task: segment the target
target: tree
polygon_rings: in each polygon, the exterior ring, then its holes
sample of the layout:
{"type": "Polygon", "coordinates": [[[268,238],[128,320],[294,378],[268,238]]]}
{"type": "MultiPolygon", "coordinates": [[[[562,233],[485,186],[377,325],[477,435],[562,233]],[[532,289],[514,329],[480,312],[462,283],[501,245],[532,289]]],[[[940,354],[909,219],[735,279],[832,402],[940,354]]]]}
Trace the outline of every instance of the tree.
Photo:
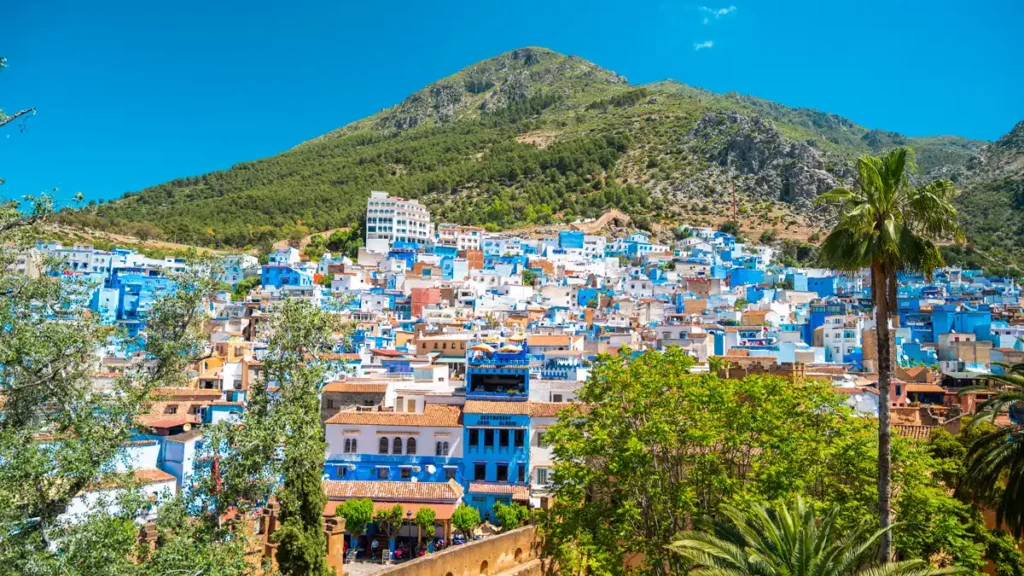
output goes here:
{"type": "Polygon", "coordinates": [[[259,276],[251,276],[241,279],[236,285],[232,295],[233,300],[240,301],[244,301],[250,292],[256,287],[260,285],[261,280],[259,276]]]}
{"type": "Polygon", "coordinates": [[[865,424],[852,417],[829,385],[811,381],[795,387],[787,380],[762,376],[730,381],[711,374],[691,374],[694,360],[676,346],[664,352],[650,351],[635,356],[625,349],[617,356],[602,355],[578,394],[580,402],[570,404],[544,437],[551,443],[555,461],[552,490],[555,502],[542,525],[549,551],[567,570],[584,565],[600,573],[621,574],[624,557],[643,554],[645,570],[652,574],[681,574],[686,570],[681,559],[665,550],[675,535],[693,522],[713,518],[723,504],[743,500],[774,499],[809,490],[849,498],[849,508],[862,509],[851,496],[851,476],[849,466],[862,464],[859,458],[848,459],[853,449],[864,445],[865,424]]]}
{"type": "Polygon", "coordinates": [[[819,521],[813,508],[799,498],[790,506],[754,506],[748,513],[730,505],[722,509],[729,522],[716,533],[697,531],[684,532],[679,539],[670,545],[670,549],[692,565],[692,573],[705,573],[723,576],[764,576],[782,574],[799,574],[803,576],[921,576],[955,573],[957,570],[931,568],[926,561],[918,559],[876,566],[870,556],[877,558],[876,549],[883,534],[892,528],[872,531],[866,521],[846,533],[838,524],[839,511],[834,507],[819,521]]]}
{"type": "Polygon", "coordinates": [[[773,229],[769,229],[762,232],[759,238],[759,242],[762,244],[771,244],[777,240],[777,232],[773,229]]]}
{"type": "Polygon", "coordinates": [[[721,232],[730,234],[736,237],[740,236],[741,230],[741,224],[734,220],[727,220],[719,226],[719,231],[721,232]]]}
{"type": "Polygon", "coordinates": [[[457,530],[469,541],[472,537],[474,532],[480,524],[480,518],[479,511],[475,508],[465,504],[460,504],[453,513],[451,519],[453,527],[457,530]]]}
{"type": "Polygon", "coordinates": [[[327,446],[320,418],[319,388],[326,378],[326,365],[317,359],[320,355],[333,349],[335,331],[341,328],[338,317],[315,307],[306,301],[286,299],[275,312],[274,332],[270,341],[270,348],[264,362],[266,373],[281,387],[281,400],[277,407],[281,424],[279,431],[284,442],[283,483],[279,494],[281,527],[272,536],[278,544],[276,559],[281,573],[293,576],[327,574],[326,541],[322,525],[322,516],[327,500],[322,484],[323,455],[327,446]]]}
{"type": "Polygon", "coordinates": [[[521,274],[522,280],[522,284],[525,286],[533,286],[534,283],[539,277],[538,273],[532,270],[528,269],[524,269],[521,274]]]}
{"type": "Polygon", "coordinates": [[[988,375],[989,381],[995,385],[964,388],[959,394],[970,395],[981,393],[990,394],[989,398],[978,405],[975,416],[970,423],[969,428],[982,423],[993,424],[996,416],[1006,412],[1010,413],[1010,423],[984,432],[970,445],[966,455],[966,467],[964,474],[965,487],[981,499],[996,503],[996,518],[999,525],[1006,524],[1011,534],[1019,539],[1024,531],[1024,423],[1024,364],[993,363],[1003,369],[1002,373],[988,375]]]}
{"type": "Polygon", "coordinates": [[[373,514],[374,510],[373,503],[370,499],[352,499],[344,501],[336,510],[334,515],[344,517],[346,531],[350,532],[351,538],[350,547],[355,547],[357,539],[366,529],[367,525],[373,518],[373,514]]]}
{"type": "MultiPolygon", "coordinates": [[[[837,188],[820,196],[815,202],[839,205],[839,221],[821,245],[821,258],[826,265],[839,270],[854,271],[869,268],[871,276],[871,294],[875,311],[879,394],[884,400],[879,405],[879,472],[878,481],[880,526],[886,529],[891,523],[891,423],[889,403],[892,366],[889,318],[896,309],[897,272],[905,270],[922,271],[929,277],[936,266],[942,266],[943,260],[933,240],[943,238],[963,239],[952,202],[957,191],[948,180],[937,180],[920,187],[912,186],[911,175],[914,169],[913,154],[908,148],[897,148],[882,157],[863,156],[856,164],[856,188],[837,188]]],[[[882,533],[880,551],[882,561],[888,561],[892,556],[891,532],[882,533]]]]}
{"type": "Polygon", "coordinates": [[[425,535],[429,540],[433,538],[436,532],[435,519],[436,521],[436,514],[434,510],[428,507],[423,507],[418,510],[414,518],[414,521],[418,528],[418,546],[422,545],[422,537],[425,535]]]}
{"type": "Polygon", "coordinates": [[[377,512],[374,517],[374,521],[379,531],[383,534],[389,543],[389,548],[393,550],[394,544],[393,539],[401,527],[404,521],[404,512],[403,507],[399,504],[395,504],[394,507],[383,509],[377,512]]]}
{"type": "Polygon", "coordinates": [[[529,512],[525,507],[518,503],[514,503],[507,505],[499,502],[494,505],[494,515],[503,531],[508,531],[519,527],[525,524],[529,516],[529,512]]]}
{"type": "Polygon", "coordinates": [[[56,274],[65,262],[41,258],[35,264],[55,274],[23,275],[10,265],[19,254],[34,256],[26,243],[35,227],[30,216],[0,213],[0,223],[23,221],[0,232],[0,308],[0,375],[4,390],[4,416],[0,421],[0,520],[6,531],[0,553],[0,564],[15,573],[116,573],[132,552],[133,540],[123,536],[137,531],[136,520],[148,502],[141,498],[131,476],[115,471],[120,460],[127,457],[127,443],[136,430],[136,418],[156,387],[184,385],[188,366],[204,354],[206,340],[202,328],[204,302],[212,295],[216,282],[208,262],[194,261],[185,271],[169,274],[177,288],[158,297],[145,318],[145,329],[134,339],[101,321],[84,304],[94,287],[83,279],[56,274]],[[97,365],[96,350],[118,345],[123,351],[138,350],[108,391],[93,388],[92,378],[97,365]],[[117,501],[100,501],[85,511],[83,522],[73,523],[61,519],[71,502],[89,486],[108,484],[116,491],[117,501]]]}

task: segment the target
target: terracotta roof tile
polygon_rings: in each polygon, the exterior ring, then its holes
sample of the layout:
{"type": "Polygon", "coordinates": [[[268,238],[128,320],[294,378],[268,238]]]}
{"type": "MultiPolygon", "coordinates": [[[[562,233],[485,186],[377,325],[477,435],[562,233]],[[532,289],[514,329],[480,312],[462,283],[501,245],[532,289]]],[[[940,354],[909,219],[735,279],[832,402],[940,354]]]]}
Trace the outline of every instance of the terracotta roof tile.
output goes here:
{"type": "Polygon", "coordinates": [[[338,381],[329,383],[321,390],[324,392],[347,393],[386,393],[388,385],[385,383],[355,383],[338,381]]]}
{"type": "Polygon", "coordinates": [[[324,481],[323,485],[326,495],[331,499],[368,498],[375,501],[381,500],[402,501],[455,501],[463,496],[463,488],[453,479],[446,482],[413,482],[391,481],[324,481]]]}
{"type": "Polygon", "coordinates": [[[933,426],[913,425],[894,425],[893,428],[900,436],[917,440],[926,440],[930,438],[931,432],[937,427],[933,426]]]}
{"type": "Polygon", "coordinates": [[[458,406],[435,404],[428,404],[422,413],[386,412],[360,411],[342,411],[329,418],[325,424],[372,425],[426,427],[460,427],[462,411],[458,406]]]}
{"type": "Polygon", "coordinates": [[[529,402],[529,411],[531,417],[555,417],[560,411],[568,406],[568,404],[563,402],[529,402]]]}
{"type": "Polygon", "coordinates": [[[504,483],[478,482],[470,482],[468,492],[478,494],[511,495],[514,500],[529,500],[529,490],[527,486],[504,483]]]}
{"type": "Polygon", "coordinates": [[[527,342],[529,346],[567,346],[570,344],[572,336],[568,335],[532,335],[528,337],[527,342]]]}

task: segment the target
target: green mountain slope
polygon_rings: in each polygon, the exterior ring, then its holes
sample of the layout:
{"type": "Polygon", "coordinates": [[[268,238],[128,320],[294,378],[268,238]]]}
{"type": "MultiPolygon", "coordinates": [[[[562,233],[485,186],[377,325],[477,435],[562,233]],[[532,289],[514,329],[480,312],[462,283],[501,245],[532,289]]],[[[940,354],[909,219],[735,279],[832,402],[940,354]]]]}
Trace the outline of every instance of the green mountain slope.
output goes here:
{"type": "Polygon", "coordinates": [[[915,147],[923,178],[951,177],[977,186],[986,180],[975,177],[986,143],[954,137],[908,138],[898,134],[864,128],[833,114],[794,108],[739,94],[718,94],[670,80],[639,87],[585,60],[539,48],[522,48],[481,62],[413,93],[400,104],[266,159],[242,163],[223,171],[171,181],[96,207],[63,215],[68,223],[129,232],[137,228],[175,241],[240,247],[358,223],[370,190],[377,189],[425,201],[439,219],[501,228],[595,217],[612,208],[622,209],[643,226],[652,220],[713,223],[732,214],[727,194],[735,187],[745,222],[781,228],[814,218],[813,198],[849,177],[849,167],[856,156],[903,144],[915,147]]]}

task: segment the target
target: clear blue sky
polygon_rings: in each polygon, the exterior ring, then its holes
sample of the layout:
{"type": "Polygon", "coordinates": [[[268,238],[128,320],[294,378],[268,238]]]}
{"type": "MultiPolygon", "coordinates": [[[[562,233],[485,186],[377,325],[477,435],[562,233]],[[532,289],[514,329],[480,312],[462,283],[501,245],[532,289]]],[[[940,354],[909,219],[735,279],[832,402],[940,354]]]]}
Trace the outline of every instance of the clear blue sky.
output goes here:
{"type": "Polygon", "coordinates": [[[669,77],[720,92],[736,90],[785,103],[838,113],[864,125],[913,135],[950,134],[993,140],[1024,118],[1024,1],[995,2],[866,0],[858,2],[733,0],[717,3],[520,0],[514,2],[324,1],[58,1],[6,3],[0,49],[10,67],[0,74],[0,106],[7,112],[34,105],[40,111],[23,126],[9,125],[0,132],[0,195],[10,198],[59,187],[63,196],[80,190],[89,198],[108,198],[181,176],[195,175],[284,151],[298,143],[399,102],[412,91],[475,62],[513,48],[536,45],[583,57],[641,84],[669,77]]]}

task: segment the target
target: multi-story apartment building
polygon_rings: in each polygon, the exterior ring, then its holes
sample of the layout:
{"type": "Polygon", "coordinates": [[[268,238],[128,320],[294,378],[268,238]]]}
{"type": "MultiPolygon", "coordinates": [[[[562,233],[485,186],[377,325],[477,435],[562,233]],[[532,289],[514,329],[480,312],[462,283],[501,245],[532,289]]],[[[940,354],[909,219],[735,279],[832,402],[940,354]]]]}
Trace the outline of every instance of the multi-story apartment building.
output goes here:
{"type": "Polygon", "coordinates": [[[372,191],[367,204],[366,219],[366,247],[369,252],[387,253],[394,242],[406,242],[419,245],[426,244],[433,239],[433,231],[428,210],[416,200],[406,200],[390,196],[386,192],[372,191]]]}

